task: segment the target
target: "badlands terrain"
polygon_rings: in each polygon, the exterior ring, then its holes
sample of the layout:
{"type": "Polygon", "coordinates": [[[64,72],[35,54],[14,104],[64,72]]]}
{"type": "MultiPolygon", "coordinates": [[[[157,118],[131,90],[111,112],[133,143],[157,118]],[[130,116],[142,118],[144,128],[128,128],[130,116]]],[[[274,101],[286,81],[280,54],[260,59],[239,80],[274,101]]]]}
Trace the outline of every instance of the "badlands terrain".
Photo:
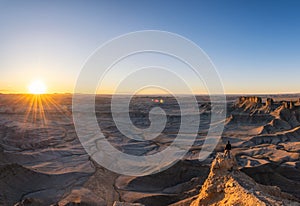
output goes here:
{"type": "MultiPolygon", "coordinates": [[[[210,122],[211,104],[206,96],[197,96],[201,122],[196,140],[186,155],[172,166],[161,172],[145,176],[136,177],[117,174],[99,165],[86,153],[79,140],[75,131],[72,115],[72,94],[34,95],[10,95],[0,94],[0,205],[60,205],[147,205],[151,206],[172,205],[300,205],[300,108],[299,95],[266,95],[246,97],[227,96],[227,111],[220,111],[226,114],[225,127],[221,138],[213,153],[205,161],[198,161],[199,155],[210,124],[216,125],[222,122],[210,122]],[[224,146],[228,140],[232,143],[234,158],[229,160],[222,157],[224,146]]],[[[163,150],[171,144],[180,128],[180,109],[176,100],[171,97],[135,96],[130,103],[130,117],[133,124],[142,129],[150,127],[149,112],[151,108],[159,106],[167,113],[166,127],[160,135],[152,140],[140,141],[127,138],[119,132],[111,117],[109,96],[97,96],[95,109],[98,123],[106,139],[118,150],[132,155],[149,155],[163,150]],[[163,99],[163,102],[156,102],[152,99],[163,99]]]]}

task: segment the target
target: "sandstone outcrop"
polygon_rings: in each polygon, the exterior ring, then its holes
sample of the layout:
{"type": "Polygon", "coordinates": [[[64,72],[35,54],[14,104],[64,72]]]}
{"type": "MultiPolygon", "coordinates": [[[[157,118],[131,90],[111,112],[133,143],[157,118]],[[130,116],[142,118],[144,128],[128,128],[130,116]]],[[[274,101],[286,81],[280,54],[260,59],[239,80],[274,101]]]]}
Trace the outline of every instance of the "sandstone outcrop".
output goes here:
{"type": "Polygon", "coordinates": [[[285,205],[300,205],[293,196],[285,193],[281,192],[279,188],[274,186],[265,186],[257,183],[247,175],[237,169],[237,165],[234,158],[230,159],[226,158],[220,153],[218,153],[216,159],[212,162],[210,173],[207,179],[202,186],[200,193],[196,200],[191,203],[191,206],[209,205],[213,205],[232,206],[237,205],[242,206],[265,205],[275,206],[276,205],[280,206],[285,205]]]}

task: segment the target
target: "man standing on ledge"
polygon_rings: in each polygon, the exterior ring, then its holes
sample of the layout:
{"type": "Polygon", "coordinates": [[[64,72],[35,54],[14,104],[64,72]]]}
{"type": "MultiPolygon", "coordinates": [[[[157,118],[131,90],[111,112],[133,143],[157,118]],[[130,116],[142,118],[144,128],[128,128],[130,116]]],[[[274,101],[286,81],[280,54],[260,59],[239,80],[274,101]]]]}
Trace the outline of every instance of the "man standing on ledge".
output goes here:
{"type": "Polygon", "coordinates": [[[231,146],[230,141],[227,142],[229,143],[227,143],[225,148],[224,157],[226,157],[231,158],[230,154],[231,146]]]}

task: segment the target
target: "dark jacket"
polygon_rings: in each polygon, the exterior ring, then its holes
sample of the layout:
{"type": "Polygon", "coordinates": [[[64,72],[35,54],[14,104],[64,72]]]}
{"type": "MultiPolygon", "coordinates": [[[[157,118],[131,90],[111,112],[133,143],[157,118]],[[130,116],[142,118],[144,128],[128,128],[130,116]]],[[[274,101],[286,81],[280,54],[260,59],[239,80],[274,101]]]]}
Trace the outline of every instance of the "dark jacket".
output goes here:
{"type": "Polygon", "coordinates": [[[231,150],[231,144],[229,143],[227,144],[226,145],[225,150],[231,150]]]}

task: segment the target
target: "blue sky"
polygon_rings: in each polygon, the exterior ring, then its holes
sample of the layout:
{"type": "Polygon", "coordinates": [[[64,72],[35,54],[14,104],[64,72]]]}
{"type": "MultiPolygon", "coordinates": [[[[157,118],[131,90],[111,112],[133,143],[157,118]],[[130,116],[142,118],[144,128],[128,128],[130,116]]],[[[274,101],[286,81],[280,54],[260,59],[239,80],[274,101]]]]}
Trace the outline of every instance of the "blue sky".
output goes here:
{"type": "Polygon", "coordinates": [[[117,36],[130,32],[141,30],[162,30],[176,33],[193,41],[207,53],[214,63],[220,75],[227,93],[281,93],[300,92],[300,57],[300,1],[273,1],[269,0],[257,1],[134,1],[26,1],[1,0],[0,5],[0,92],[25,92],[29,83],[36,79],[42,79],[46,84],[50,92],[72,92],[78,75],[87,58],[103,43],[117,36]]]}

